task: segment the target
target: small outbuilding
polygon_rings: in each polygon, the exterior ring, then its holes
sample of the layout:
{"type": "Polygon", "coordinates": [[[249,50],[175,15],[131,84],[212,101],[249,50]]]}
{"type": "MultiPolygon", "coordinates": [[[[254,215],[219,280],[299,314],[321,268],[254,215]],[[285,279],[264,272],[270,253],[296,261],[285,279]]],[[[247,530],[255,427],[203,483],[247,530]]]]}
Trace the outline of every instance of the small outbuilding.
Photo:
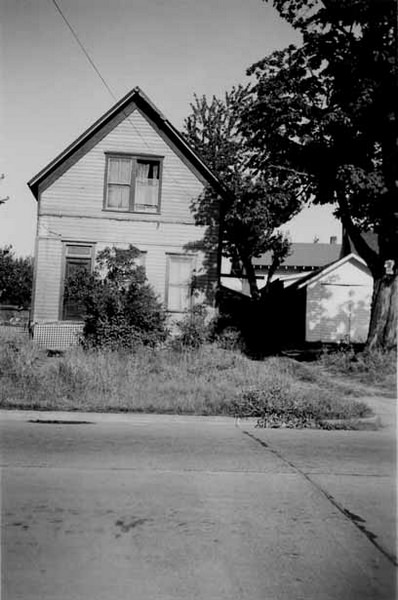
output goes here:
{"type": "Polygon", "coordinates": [[[366,341],[368,331],[373,287],[373,279],[365,262],[357,254],[351,253],[346,256],[296,281],[290,285],[286,281],[283,293],[283,337],[286,342],[298,344],[305,342],[340,343],[362,343],[366,341]]]}

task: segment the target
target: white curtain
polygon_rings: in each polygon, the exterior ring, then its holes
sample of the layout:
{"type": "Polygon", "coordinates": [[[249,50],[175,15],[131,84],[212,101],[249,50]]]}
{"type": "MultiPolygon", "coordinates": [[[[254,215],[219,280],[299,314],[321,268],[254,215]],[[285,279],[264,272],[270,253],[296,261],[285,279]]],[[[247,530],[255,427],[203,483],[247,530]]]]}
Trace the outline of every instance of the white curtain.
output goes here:
{"type": "Polygon", "coordinates": [[[159,191],[159,169],[158,165],[148,163],[138,162],[137,165],[137,170],[135,192],[135,204],[136,208],[144,210],[156,210],[158,205],[159,191]]]}
{"type": "Polygon", "coordinates": [[[191,282],[193,263],[192,257],[174,256],[169,256],[169,262],[168,285],[168,306],[169,310],[178,311],[183,311],[189,308],[190,304],[191,289],[191,282]]]}
{"type": "Polygon", "coordinates": [[[131,160],[122,158],[110,158],[108,164],[108,186],[107,207],[120,210],[129,210],[129,203],[131,179],[131,160]]]}
{"type": "Polygon", "coordinates": [[[108,178],[108,182],[115,184],[130,184],[131,180],[131,159],[117,158],[110,158],[109,161],[108,178]]]}

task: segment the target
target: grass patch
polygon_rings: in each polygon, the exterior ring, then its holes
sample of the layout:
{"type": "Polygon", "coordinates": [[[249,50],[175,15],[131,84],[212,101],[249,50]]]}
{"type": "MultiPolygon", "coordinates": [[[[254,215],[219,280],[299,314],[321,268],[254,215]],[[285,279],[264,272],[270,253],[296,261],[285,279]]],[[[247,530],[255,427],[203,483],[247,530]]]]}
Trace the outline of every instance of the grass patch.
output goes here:
{"type": "Polygon", "coordinates": [[[239,352],[208,345],[192,350],[178,350],[168,347],[157,349],[143,348],[136,352],[87,351],[76,347],[62,356],[50,358],[32,343],[16,342],[0,344],[0,407],[45,410],[124,412],[205,415],[231,415],[264,417],[263,408],[266,399],[268,409],[281,420],[282,405],[287,415],[296,410],[298,400],[306,413],[325,418],[352,418],[369,414],[369,410],[361,404],[344,397],[346,393],[336,393],[337,387],[315,369],[288,358],[271,358],[260,361],[251,360],[239,352]],[[258,394],[257,413],[246,414],[253,403],[253,389],[258,394]]]}
{"type": "Polygon", "coordinates": [[[372,386],[376,388],[380,388],[380,391],[395,395],[397,383],[397,351],[384,352],[380,351],[370,351],[357,352],[352,348],[324,353],[319,362],[330,374],[339,376],[343,378],[349,378],[352,382],[356,382],[365,386],[372,386]]]}

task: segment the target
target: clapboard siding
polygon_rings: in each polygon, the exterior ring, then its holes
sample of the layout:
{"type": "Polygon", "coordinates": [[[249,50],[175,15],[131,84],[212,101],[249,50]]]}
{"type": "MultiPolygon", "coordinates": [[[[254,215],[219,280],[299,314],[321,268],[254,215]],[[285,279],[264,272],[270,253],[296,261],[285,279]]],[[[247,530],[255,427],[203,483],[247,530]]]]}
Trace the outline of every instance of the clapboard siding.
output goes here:
{"type": "MultiPolygon", "coordinates": [[[[95,244],[95,253],[108,246],[126,247],[131,243],[145,254],[145,264],[147,277],[161,301],[165,301],[167,253],[186,253],[186,244],[202,240],[204,229],[181,223],[172,223],[109,220],[80,217],[69,217],[41,216],[39,226],[38,251],[37,257],[38,263],[33,320],[38,321],[52,321],[60,318],[59,311],[62,289],[62,270],[63,248],[65,242],[83,242],[95,244]]],[[[215,266],[207,272],[208,286],[216,285],[217,280],[216,261],[217,257],[214,255],[205,257],[215,266]]],[[[198,276],[204,272],[203,264],[204,256],[198,252],[198,276]]]]}
{"type": "MultiPolygon", "coordinates": [[[[59,314],[62,290],[62,266],[64,241],[92,242],[94,233],[89,231],[90,235],[77,238],[65,235],[63,242],[59,239],[39,238],[37,259],[40,266],[37,272],[34,312],[33,321],[54,321],[60,318],[59,314]]],[[[183,253],[182,245],[161,242],[149,244],[141,237],[140,241],[134,240],[134,244],[145,254],[145,267],[147,277],[161,301],[165,302],[167,256],[171,253],[183,253]]],[[[107,246],[127,247],[132,241],[111,236],[107,238],[97,237],[95,244],[95,255],[107,246]]],[[[201,275],[204,271],[203,261],[204,257],[202,253],[197,253],[197,274],[201,275]]],[[[210,286],[217,282],[215,267],[206,274],[210,286]]],[[[212,256],[215,264],[216,256],[212,256]]]]}
{"type": "Polygon", "coordinates": [[[306,341],[311,342],[321,341],[326,342],[333,342],[348,341],[354,343],[361,343],[366,341],[369,324],[373,282],[370,274],[365,267],[359,266],[358,263],[347,262],[337,269],[326,275],[313,284],[308,286],[307,293],[306,341]]]}
{"type": "Polygon", "coordinates": [[[95,219],[75,217],[47,217],[40,218],[39,231],[39,238],[54,237],[70,241],[94,241],[110,243],[130,243],[137,246],[143,243],[150,245],[163,245],[169,247],[178,247],[182,248],[185,244],[201,240],[204,232],[203,228],[181,223],[166,223],[159,221],[145,222],[135,221],[95,219]]]}
{"type": "MultiPolygon", "coordinates": [[[[147,277],[161,301],[165,301],[166,295],[168,254],[189,252],[187,245],[199,242],[203,239],[204,228],[196,227],[191,210],[191,202],[203,192],[205,181],[196,168],[203,169],[189,151],[185,153],[185,141],[177,148],[166,128],[162,130],[147,115],[147,109],[140,109],[133,101],[123,112],[114,114],[111,119],[85,139],[72,154],[68,154],[38,185],[38,228],[36,262],[35,295],[33,319],[37,324],[61,320],[65,251],[65,244],[73,242],[93,244],[93,256],[107,246],[126,248],[130,243],[145,253],[145,266],[147,277]],[[104,210],[104,195],[106,154],[112,152],[161,157],[162,167],[160,214],[125,213],[104,210]]],[[[205,256],[197,251],[197,275],[203,275],[208,293],[217,281],[217,255],[205,256]]]]}
{"type": "Polygon", "coordinates": [[[144,116],[137,109],[121,122],[46,189],[42,192],[40,202],[40,214],[76,215],[106,219],[111,216],[120,220],[150,220],[155,215],[144,215],[132,213],[118,213],[103,210],[106,152],[124,152],[134,154],[151,154],[164,157],[163,162],[161,189],[161,213],[159,219],[169,221],[176,221],[193,223],[190,207],[191,201],[199,195],[203,189],[203,184],[193,170],[176,154],[144,116]]]}
{"type": "Polygon", "coordinates": [[[38,267],[36,274],[34,297],[34,302],[33,321],[57,321],[59,318],[59,309],[62,269],[62,257],[63,247],[61,242],[57,239],[39,239],[37,243],[36,259],[38,267]]]}

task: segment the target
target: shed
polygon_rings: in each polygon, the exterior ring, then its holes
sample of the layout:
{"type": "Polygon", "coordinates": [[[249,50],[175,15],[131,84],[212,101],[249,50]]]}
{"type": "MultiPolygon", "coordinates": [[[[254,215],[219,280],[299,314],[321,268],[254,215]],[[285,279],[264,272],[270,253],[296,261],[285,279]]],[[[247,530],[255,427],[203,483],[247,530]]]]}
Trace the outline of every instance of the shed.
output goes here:
{"type": "Polygon", "coordinates": [[[286,341],[299,343],[304,342],[319,342],[328,343],[333,342],[362,343],[366,341],[368,331],[373,287],[373,279],[365,262],[357,254],[351,253],[344,257],[286,287],[284,293],[284,319],[285,323],[284,334],[286,341]]]}

